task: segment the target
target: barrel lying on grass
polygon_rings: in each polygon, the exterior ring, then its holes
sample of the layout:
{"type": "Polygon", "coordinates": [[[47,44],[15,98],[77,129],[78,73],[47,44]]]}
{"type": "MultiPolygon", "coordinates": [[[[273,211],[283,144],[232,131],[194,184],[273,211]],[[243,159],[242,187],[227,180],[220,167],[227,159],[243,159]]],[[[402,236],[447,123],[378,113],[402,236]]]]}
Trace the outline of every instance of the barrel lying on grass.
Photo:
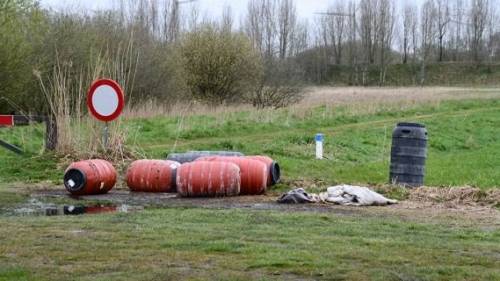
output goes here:
{"type": "Polygon", "coordinates": [[[269,173],[268,182],[268,186],[271,186],[276,184],[279,183],[281,177],[281,173],[279,164],[271,158],[266,156],[245,156],[245,158],[250,159],[258,160],[263,162],[267,165],[269,173]]]}
{"type": "Polygon", "coordinates": [[[170,154],[167,156],[167,160],[175,161],[181,163],[181,164],[186,163],[192,162],[198,159],[199,158],[209,156],[243,156],[245,155],[240,152],[224,151],[188,151],[190,152],[182,153],[174,153],[170,154]]]}
{"type": "Polygon", "coordinates": [[[72,163],[67,169],[64,176],[64,185],[67,190],[74,195],[89,195],[104,194],[110,191],[115,186],[117,178],[117,173],[112,164],[104,160],[95,159],[97,160],[89,160],[72,163]]]}
{"type": "Polygon", "coordinates": [[[127,181],[127,185],[132,191],[139,192],[166,193],[171,192],[175,192],[176,188],[176,173],[177,169],[180,165],[180,163],[167,160],[139,160],[132,163],[128,168],[126,177],[127,181]]]}
{"type": "Polygon", "coordinates": [[[227,162],[216,162],[198,161],[196,162],[182,164],[177,170],[177,178],[176,176],[177,190],[178,194],[183,197],[211,197],[234,196],[239,195],[241,183],[240,172],[239,167],[235,164],[227,162]]]}
{"type": "Polygon", "coordinates": [[[242,195],[258,195],[264,193],[266,190],[269,174],[267,165],[263,162],[258,160],[250,159],[243,157],[227,157],[213,156],[211,157],[205,157],[199,158],[196,162],[200,161],[219,162],[224,162],[233,163],[237,165],[240,169],[241,184],[240,193],[242,195]]]}
{"type": "Polygon", "coordinates": [[[425,165],[427,154],[427,144],[428,136],[427,131],[424,125],[415,123],[399,123],[393,132],[393,136],[391,153],[390,180],[391,183],[400,184],[412,187],[422,186],[424,183],[425,169],[425,165]]]}

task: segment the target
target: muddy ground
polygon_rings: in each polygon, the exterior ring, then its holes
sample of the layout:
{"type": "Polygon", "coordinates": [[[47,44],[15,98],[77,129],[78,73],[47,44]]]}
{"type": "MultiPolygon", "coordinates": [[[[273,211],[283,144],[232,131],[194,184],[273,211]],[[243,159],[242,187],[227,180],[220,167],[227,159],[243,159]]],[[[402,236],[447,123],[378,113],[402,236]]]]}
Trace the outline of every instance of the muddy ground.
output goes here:
{"type": "Polygon", "coordinates": [[[141,208],[176,208],[193,207],[217,209],[233,209],[266,210],[289,212],[310,212],[327,213],[350,216],[366,216],[406,218],[410,218],[417,221],[442,220],[454,219],[461,224],[478,224],[495,228],[500,227],[500,190],[483,191],[479,189],[465,187],[461,188],[432,188],[428,187],[416,189],[409,192],[408,198],[394,205],[365,207],[341,206],[328,203],[288,204],[281,204],[275,203],[280,193],[272,192],[266,195],[256,196],[244,196],[220,198],[181,198],[174,194],[162,194],[134,193],[122,188],[115,189],[106,195],[71,197],[63,187],[33,187],[28,190],[31,200],[39,202],[56,202],[56,204],[92,205],[99,204],[121,206],[119,205],[135,206],[141,208]]]}

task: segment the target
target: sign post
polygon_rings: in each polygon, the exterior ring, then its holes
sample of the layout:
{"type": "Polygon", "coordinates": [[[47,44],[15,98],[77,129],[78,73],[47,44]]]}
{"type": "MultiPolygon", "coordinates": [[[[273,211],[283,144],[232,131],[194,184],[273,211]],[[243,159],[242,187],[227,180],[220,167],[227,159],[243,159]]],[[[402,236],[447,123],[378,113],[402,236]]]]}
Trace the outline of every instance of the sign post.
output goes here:
{"type": "Polygon", "coordinates": [[[323,159],[323,147],[324,135],[319,133],[315,135],[316,149],[316,159],[320,160],[323,159]]]}
{"type": "Polygon", "coordinates": [[[88,92],[87,99],[87,105],[90,113],[97,119],[106,123],[103,130],[103,144],[105,149],[108,149],[109,127],[109,123],[119,117],[123,110],[125,102],[124,99],[124,94],[122,89],[118,83],[109,79],[99,79],[92,84],[88,92]]]}

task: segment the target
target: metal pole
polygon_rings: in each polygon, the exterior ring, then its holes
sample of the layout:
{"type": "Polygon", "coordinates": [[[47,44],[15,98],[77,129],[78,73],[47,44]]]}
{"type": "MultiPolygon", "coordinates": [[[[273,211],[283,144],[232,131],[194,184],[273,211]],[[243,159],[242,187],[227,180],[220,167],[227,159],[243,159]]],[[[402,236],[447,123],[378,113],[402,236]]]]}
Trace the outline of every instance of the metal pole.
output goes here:
{"type": "Polygon", "coordinates": [[[103,132],[103,139],[104,149],[107,150],[108,150],[108,144],[109,130],[109,126],[108,122],[105,122],[105,124],[103,132]]]}
{"type": "Polygon", "coordinates": [[[0,146],[1,146],[15,153],[20,155],[23,154],[23,150],[18,147],[14,145],[8,143],[4,141],[0,140],[0,146]]]}

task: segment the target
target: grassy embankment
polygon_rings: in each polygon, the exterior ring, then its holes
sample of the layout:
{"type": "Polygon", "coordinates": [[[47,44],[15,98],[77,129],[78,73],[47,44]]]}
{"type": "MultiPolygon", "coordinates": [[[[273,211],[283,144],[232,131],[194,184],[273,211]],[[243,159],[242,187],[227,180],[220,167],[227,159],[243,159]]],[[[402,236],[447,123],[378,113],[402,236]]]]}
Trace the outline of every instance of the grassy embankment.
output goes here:
{"type": "MultiPolygon", "coordinates": [[[[467,185],[488,188],[500,186],[500,140],[500,100],[486,100],[453,101],[416,105],[403,109],[394,107],[374,109],[367,113],[348,107],[332,107],[322,106],[311,109],[300,110],[292,109],[276,111],[255,111],[180,117],[159,117],[147,119],[135,119],[124,122],[127,132],[129,146],[133,148],[140,157],[163,158],[166,153],[174,151],[220,149],[239,150],[249,154],[266,154],[278,160],[283,167],[285,182],[302,181],[324,185],[338,183],[381,184],[387,182],[392,129],[398,121],[414,121],[426,123],[430,137],[426,184],[434,186],[460,186],[467,185]],[[328,160],[314,161],[314,135],[319,132],[326,134],[325,151],[328,160]]],[[[43,180],[60,181],[63,167],[58,167],[56,156],[41,154],[43,128],[0,129],[0,137],[27,148],[28,154],[22,158],[0,149],[0,160],[8,165],[0,165],[0,183],[20,182],[35,182],[43,180]]]]}

